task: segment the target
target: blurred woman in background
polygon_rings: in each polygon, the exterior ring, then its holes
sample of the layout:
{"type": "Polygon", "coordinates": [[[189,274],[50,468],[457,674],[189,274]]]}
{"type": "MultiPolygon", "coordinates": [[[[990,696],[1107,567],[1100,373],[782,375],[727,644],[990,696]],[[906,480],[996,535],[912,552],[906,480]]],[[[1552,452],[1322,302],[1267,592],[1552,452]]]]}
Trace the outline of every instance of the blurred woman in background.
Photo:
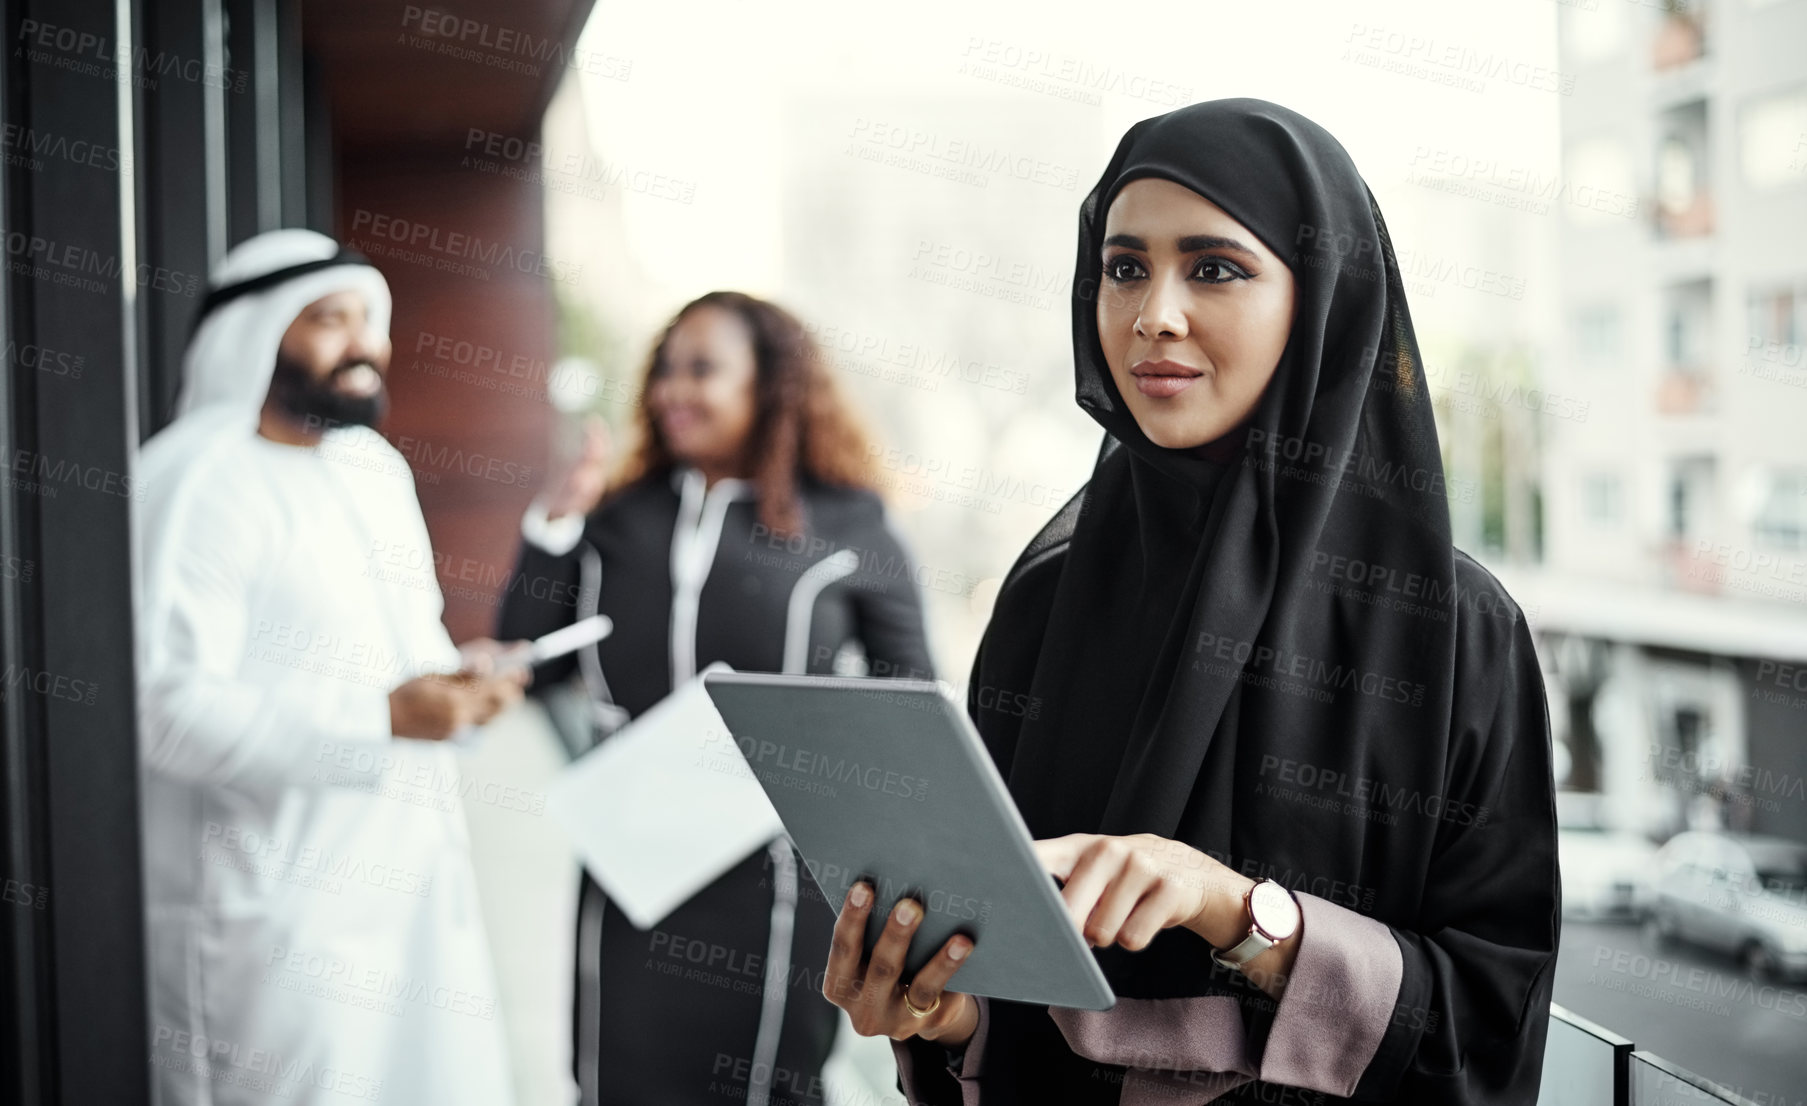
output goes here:
{"type": "MultiPolygon", "coordinates": [[[[533,638],[599,611],[615,622],[609,639],[535,672],[536,693],[580,674],[602,731],[644,712],[705,666],[720,660],[738,670],[934,678],[910,558],[891,531],[868,470],[873,452],[800,322],[780,307],[737,292],[712,292],[685,306],[667,327],[651,354],[637,415],[638,444],[610,479],[608,436],[593,422],[578,460],[528,509],[518,571],[526,579],[557,586],[511,589],[500,618],[502,638],[533,638]]],[[[821,995],[832,911],[797,901],[820,896],[783,837],[723,875],[649,932],[634,928],[586,874],[579,899],[573,1066],[585,1105],[707,1103],[817,1103],[839,1014],[821,995]],[[679,946],[710,950],[711,983],[658,971],[679,946]]]]}

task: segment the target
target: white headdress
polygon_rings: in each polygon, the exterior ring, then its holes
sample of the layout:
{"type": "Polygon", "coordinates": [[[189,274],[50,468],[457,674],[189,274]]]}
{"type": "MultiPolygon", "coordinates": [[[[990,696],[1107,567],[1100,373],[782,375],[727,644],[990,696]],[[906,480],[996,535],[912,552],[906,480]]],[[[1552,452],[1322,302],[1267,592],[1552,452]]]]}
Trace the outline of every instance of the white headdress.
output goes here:
{"type": "Polygon", "coordinates": [[[391,306],[388,286],[379,271],[326,236],[309,230],[287,229],[260,234],[234,248],[220,264],[183,362],[183,391],[178,408],[178,423],[189,415],[218,408],[237,416],[235,421],[253,426],[267,394],[281,337],[306,305],[336,291],[357,291],[365,298],[370,338],[387,336],[391,306]]]}

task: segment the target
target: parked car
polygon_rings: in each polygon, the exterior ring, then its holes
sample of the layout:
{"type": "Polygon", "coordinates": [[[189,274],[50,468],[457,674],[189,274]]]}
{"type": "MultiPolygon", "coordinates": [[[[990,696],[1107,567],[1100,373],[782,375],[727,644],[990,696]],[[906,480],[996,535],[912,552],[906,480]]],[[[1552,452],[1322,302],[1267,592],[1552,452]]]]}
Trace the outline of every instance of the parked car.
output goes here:
{"type": "Polygon", "coordinates": [[[1807,844],[1780,838],[1694,830],[1674,836],[1658,853],[1655,903],[1649,924],[1658,938],[1683,940],[1735,955],[1753,975],[1763,978],[1807,977],[1807,844]]]}
{"type": "Polygon", "coordinates": [[[1606,826],[1598,795],[1592,793],[1558,792],[1558,839],[1563,917],[1578,920],[1641,921],[1654,901],[1653,871],[1658,847],[1640,834],[1606,826]]]}
{"type": "Polygon", "coordinates": [[[1558,836],[1563,917],[1579,920],[1639,921],[1646,917],[1654,901],[1655,893],[1651,875],[1657,847],[1639,834],[1595,828],[1560,827],[1558,836]]]}

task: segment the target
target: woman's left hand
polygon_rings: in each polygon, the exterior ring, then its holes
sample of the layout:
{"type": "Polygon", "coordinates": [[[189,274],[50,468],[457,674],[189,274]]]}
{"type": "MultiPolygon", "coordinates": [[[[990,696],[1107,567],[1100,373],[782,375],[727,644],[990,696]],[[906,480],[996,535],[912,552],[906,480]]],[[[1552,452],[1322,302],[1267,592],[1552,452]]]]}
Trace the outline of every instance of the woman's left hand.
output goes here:
{"type": "Polygon", "coordinates": [[[1234,944],[1242,896],[1253,881],[1185,843],[1150,834],[1119,836],[1074,834],[1033,842],[1044,868],[1063,882],[1062,898],[1081,933],[1094,948],[1117,944],[1133,952],[1145,948],[1161,930],[1183,924],[1208,939],[1234,944]]]}

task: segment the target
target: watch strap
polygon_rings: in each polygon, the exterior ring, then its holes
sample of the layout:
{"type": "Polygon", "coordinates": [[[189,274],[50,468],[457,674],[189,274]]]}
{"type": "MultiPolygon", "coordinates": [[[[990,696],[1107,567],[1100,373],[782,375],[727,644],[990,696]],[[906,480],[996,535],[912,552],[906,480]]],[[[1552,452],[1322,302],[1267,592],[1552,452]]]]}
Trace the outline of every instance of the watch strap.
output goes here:
{"type": "Polygon", "coordinates": [[[1252,926],[1251,931],[1237,944],[1225,950],[1212,949],[1212,957],[1218,964],[1237,970],[1276,943],[1252,926]]]}

